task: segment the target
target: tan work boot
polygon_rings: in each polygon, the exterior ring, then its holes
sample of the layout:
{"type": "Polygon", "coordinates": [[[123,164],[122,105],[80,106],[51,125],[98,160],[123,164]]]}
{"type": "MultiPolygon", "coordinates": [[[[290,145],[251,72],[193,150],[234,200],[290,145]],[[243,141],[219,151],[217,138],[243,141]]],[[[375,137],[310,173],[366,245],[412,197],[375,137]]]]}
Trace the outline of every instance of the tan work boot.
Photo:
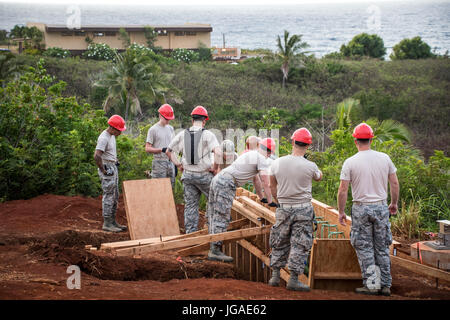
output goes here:
{"type": "Polygon", "coordinates": [[[268,283],[268,285],[273,286],[279,286],[280,282],[280,269],[278,269],[274,268],[272,272],[272,276],[268,283]]]}
{"type": "Polygon", "coordinates": [[[228,262],[232,262],[233,260],[233,258],[224,254],[219,248],[219,247],[215,245],[211,245],[211,248],[209,252],[208,253],[208,260],[219,261],[228,262]]]}
{"type": "Polygon", "coordinates": [[[370,289],[366,287],[360,287],[362,288],[357,288],[356,287],[355,292],[359,294],[372,295],[377,295],[379,294],[379,290],[377,289],[370,289]]]}
{"type": "Polygon", "coordinates": [[[380,295],[386,296],[390,296],[391,294],[390,288],[388,287],[382,287],[380,291],[379,292],[380,295]]]}
{"type": "Polygon", "coordinates": [[[291,272],[291,274],[288,282],[285,289],[299,291],[304,291],[306,292],[310,291],[310,287],[304,284],[298,280],[298,274],[291,272]]]}

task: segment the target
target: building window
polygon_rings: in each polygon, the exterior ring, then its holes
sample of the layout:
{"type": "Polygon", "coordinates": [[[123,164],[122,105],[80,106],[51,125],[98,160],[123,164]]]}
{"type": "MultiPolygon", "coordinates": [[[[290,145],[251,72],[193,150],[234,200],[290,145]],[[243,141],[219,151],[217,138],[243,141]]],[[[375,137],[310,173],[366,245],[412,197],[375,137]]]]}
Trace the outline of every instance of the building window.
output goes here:
{"type": "Polygon", "coordinates": [[[74,34],[76,36],[85,36],[85,31],[75,31],[74,34]]]}
{"type": "Polygon", "coordinates": [[[157,32],[158,36],[167,36],[168,34],[167,30],[158,30],[157,32]]]}
{"type": "Polygon", "coordinates": [[[73,32],[71,31],[63,31],[62,33],[61,31],[61,36],[73,36],[73,32]]]}
{"type": "Polygon", "coordinates": [[[185,35],[188,36],[196,36],[197,33],[195,32],[190,32],[189,31],[185,32],[185,35]]]}
{"type": "Polygon", "coordinates": [[[105,36],[105,33],[103,32],[95,32],[93,33],[94,37],[101,37],[105,36]]]}
{"type": "Polygon", "coordinates": [[[176,31],[175,34],[175,36],[184,36],[185,34],[185,32],[181,31],[176,31]]]}
{"type": "Polygon", "coordinates": [[[116,36],[116,32],[110,31],[106,31],[105,34],[105,36],[116,36]]]}

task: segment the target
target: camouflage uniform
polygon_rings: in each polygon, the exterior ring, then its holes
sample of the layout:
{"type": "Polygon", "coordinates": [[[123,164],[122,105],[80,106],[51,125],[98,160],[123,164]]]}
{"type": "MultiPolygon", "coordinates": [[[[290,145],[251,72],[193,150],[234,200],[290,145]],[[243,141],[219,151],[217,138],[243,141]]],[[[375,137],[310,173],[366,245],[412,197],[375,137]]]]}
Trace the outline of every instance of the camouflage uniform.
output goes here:
{"type": "Polygon", "coordinates": [[[170,178],[172,186],[172,189],[174,189],[175,183],[175,168],[173,163],[169,160],[158,160],[154,159],[152,162],[152,168],[151,177],[154,178],[170,178]]]}
{"type": "Polygon", "coordinates": [[[103,174],[99,168],[98,173],[100,178],[103,191],[102,204],[102,210],[104,218],[115,218],[119,196],[119,191],[118,187],[119,181],[118,170],[115,163],[109,162],[104,161],[103,163],[114,171],[114,173],[111,177],[103,174]]]}
{"type": "Polygon", "coordinates": [[[313,221],[314,213],[312,204],[308,203],[304,206],[291,208],[287,207],[283,208],[277,208],[276,213],[276,223],[272,226],[269,240],[272,251],[270,257],[270,268],[284,268],[289,257],[288,267],[290,271],[299,274],[303,274],[305,265],[313,242],[313,221]]]}
{"type": "Polygon", "coordinates": [[[205,195],[208,200],[210,185],[214,175],[210,172],[188,172],[184,171],[181,180],[184,186],[184,195],[185,207],[184,211],[185,223],[185,234],[189,233],[194,232],[198,230],[199,213],[198,210],[201,193],[205,194],[205,195]]]}
{"type": "MultiPolygon", "coordinates": [[[[208,204],[208,214],[207,212],[208,222],[209,234],[213,234],[226,232],[231,219],[231,209],[236,192],[236,185],[234,179],[229,173],[221,172],[212,179],[209,195],[208,204]]],[[[222,241],[212,242],[218,246],[222,246],[222,241]]]]}
{"type": "Polygon", "coordinates": [[[390,266],[389,247],[392,242],[392,236],[390,228],[389,215],[388,207],[385,201],[380,201],[373,204],[368,204],[354,203],[352,207],[352,216],[351,243],[355,250],[357,255],[362,274],[364,286],[369,288],[375,285],[377,274],[376,265],[379,269],[380,275],[379,284],[383,287],[391,287],[392,278],[390,272],[390,266]]]}

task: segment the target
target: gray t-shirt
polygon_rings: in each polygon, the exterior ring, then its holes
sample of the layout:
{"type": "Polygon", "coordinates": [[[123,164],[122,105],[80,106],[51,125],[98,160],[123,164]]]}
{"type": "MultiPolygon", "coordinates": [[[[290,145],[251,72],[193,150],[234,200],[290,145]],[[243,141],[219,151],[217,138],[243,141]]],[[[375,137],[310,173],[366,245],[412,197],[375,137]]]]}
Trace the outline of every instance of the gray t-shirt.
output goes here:
{"type": "Polygon", "coordinates": [[[276,178],[277,182],[277,197],[279,202],[283,204],[301,204],[312,200],[312,178],[318,179],[321,173],[316,164],[306,159],[302,156],[287,155],[272,161],[270,169],[270,174],[276,178]]]}
{"type": "Polygon", "coordinates": [[[103,151],[102,158],[103,161],[116,162],[117,162],[116,140],[114,135],[112,135],[106,130],[104,130],[98,137],[96,149],[99,150],[103,151]]]}
{"type": "Polygon", "coordinates": [[[240,156],[229,166],[222,171],[226,172],[232,175],[235,179],[238,185],[238,186],[242,186],[250,180],[261,171],[266,174],[269,167],[264,156],[255,150],[244,153],[240,156]]]}
{"type": "MultiPolygon", "coordinates": [[[[151,144],[155,148],[161,148],[168,147],[170,143],[174,136],[174,129],[171,125],[161,126],[159,122],[150,127],[148,131],[146,142],[151,144]]],[[[169,160],[166,154],[161,152],[157,154],[153,154],[154,160],[169,160]]]]}
{"type": "Polygon", "coordinates": [[[343,180],[351,181],[352,195],[352,200],[360,202],[375,202],[385,200],[387,199],[388,183],[388,176],[397,170],[395,166],[388,155],[384,153],[371,150],[367,150],[365,151],[360,151],[353,156],[345,160],[341,172],[340,179],[343,180]]]}
{"type": "MultiPolygon", "coordinates": [[[[184,152],[184,138],[185,134],[184,129],[178,133],[170,143],[168,148],[172,149],[175,154],[182,152],[182,156],[181,161],[184,170],[194,172],[203,172],[207,171],[211,168],[213,164],[211,154],[214,148],[220,145],[219,144],[217,139],[213,132],[208,130],[204,130],[201,136],[200,141],[198,147],[198,154],[200,158],[198,165],[193,165],[187,162],[185,153],[184,152]]],[[[191,126],[188,130],[193,131],[202,130],[202,127],[196,126],[191,126]]]]}

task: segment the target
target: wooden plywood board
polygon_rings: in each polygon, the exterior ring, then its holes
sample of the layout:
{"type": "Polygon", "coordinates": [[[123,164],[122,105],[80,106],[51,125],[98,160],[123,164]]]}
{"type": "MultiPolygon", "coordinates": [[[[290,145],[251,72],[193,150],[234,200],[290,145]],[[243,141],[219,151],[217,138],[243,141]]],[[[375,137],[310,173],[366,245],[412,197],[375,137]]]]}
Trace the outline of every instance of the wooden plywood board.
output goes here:
{"type": "Polygon", "coordinates": [[[359,265],[356,254],[348,239],[315,239],[311,253],[310,263],[309,286],[314,289],[324,289],[346,291],[351,291],[362,285],[362,279],[359,265]]]}
{"type": "Polygon", "coordinates": [[[127,180],[123,182],[123,191],[125,206],[131,239],[135,240],[163,236],[180,235],[177,215],[169,177],[160,179],[127,180]]]}

